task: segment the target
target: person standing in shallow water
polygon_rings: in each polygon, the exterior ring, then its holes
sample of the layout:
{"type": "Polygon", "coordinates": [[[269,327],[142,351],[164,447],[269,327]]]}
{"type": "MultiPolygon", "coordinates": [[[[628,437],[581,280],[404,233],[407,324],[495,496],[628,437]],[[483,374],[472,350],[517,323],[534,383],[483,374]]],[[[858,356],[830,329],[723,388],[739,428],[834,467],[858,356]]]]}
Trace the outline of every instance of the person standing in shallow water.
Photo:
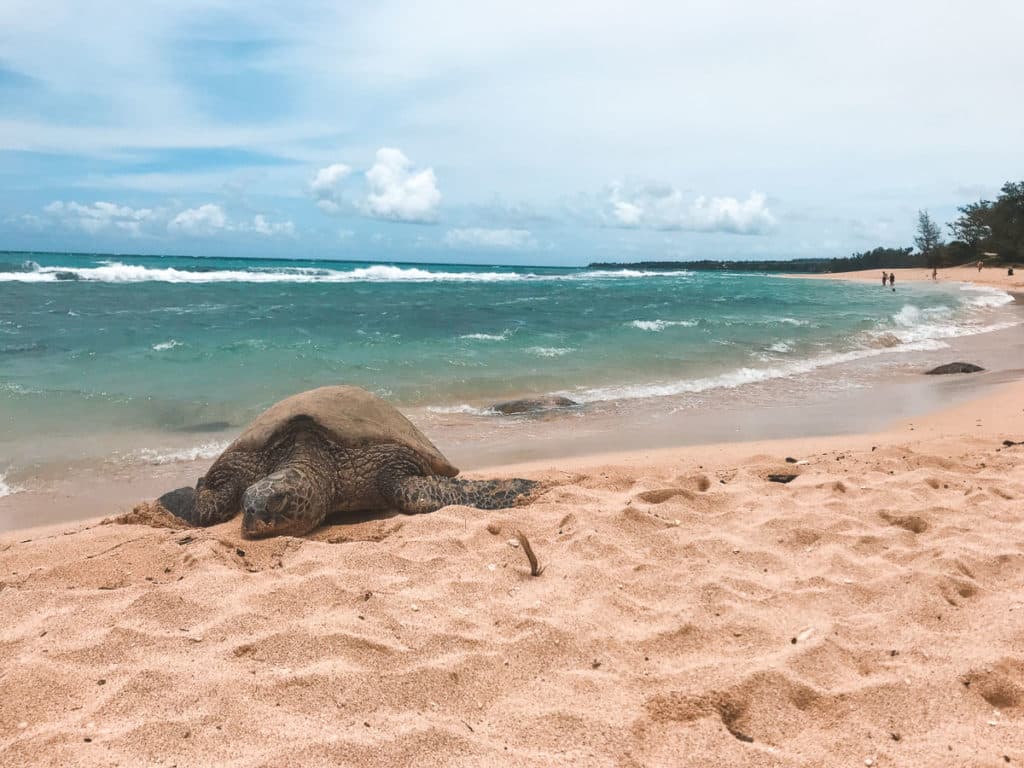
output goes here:
{"type": "Polygon", "coordinates": [[[882,282],[883,288],[885,287],[887,282],[888,276],[886,271],[882,271],[882,282]]]}
{"type": "Polygon", "coordinates": [[[895,280],[895,274],[890,272],[889,277],[889,284],[892,289],[893,292],[895,292],[895,286],[894,288],[895,280]]]}

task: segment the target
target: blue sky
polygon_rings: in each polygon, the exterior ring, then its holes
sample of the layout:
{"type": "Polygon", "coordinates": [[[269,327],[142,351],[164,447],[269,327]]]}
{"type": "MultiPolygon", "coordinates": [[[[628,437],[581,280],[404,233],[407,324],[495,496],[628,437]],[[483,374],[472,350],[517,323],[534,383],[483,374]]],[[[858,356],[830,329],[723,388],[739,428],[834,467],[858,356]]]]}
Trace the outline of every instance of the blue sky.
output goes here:
{"type": "Polygon", "coordinates": [[[92,3],[4,0],[0,16],[0,249],[575,265],[602,260],[841,256],[878,245],[910,245],[918,207],[948,222],[958,205],[995,194],[1004,181],[1024,178],[1024,99],[1020,99],[1024,2],[860,2],[580,2],[263,3],[257,2],[92,3]]]}

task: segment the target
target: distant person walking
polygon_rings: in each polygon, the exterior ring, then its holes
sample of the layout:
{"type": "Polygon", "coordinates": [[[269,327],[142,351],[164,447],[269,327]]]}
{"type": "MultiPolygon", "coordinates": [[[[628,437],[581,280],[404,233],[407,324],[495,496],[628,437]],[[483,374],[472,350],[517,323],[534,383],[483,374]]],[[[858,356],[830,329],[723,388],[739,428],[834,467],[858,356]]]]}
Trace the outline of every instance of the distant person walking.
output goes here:
{"type": "Polygon", "coordinates": [[[978,272],[981,272],[983,267],[983,262],[982,260],[978,260],[977,265],[978,272]]]}
{"type": "Polygon", "coordinates": [[[883,288],[886,286],[887,282],[888,276],[886,271],[882,271],[882,284],[883,288]]]}
{"type": "Polygon", "coordinates": [[[933,267],[932,274],[932,278],[933,280],[937,280],[937,267],[933,267]]]}
{"type": "Polygon", "coordinates": [[[895,274],[894,272],[889,274],[889,284],[892,289],[893,292],[895,292],[895,286],[894,288],[895,280],[895,274]]]}

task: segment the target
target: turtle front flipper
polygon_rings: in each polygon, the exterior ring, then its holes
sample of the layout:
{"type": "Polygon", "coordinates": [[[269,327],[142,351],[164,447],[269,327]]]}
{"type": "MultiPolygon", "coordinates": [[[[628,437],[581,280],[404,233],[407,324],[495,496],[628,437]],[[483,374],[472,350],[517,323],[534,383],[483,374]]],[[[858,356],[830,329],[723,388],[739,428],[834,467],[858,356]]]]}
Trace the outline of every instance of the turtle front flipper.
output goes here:
{"type": "Polygon", "coordinates": [[[196,525],[196,492],[194,488],[186,486],[166,493],[157,499],[157,503],[170,513],[191,525],[196,525]]]}
{"type": "Polygon", "coordinates": [[[195,489],[180,488],[165,494],[158,499],[159,503],[170,512],[192,526],[204,527],[226,522],[239,512],[242,492],[258,474],[260,467],[246,457],[226,453],[216,460],[206,474],[197,481],[195,489]]]}
{"type": "Polygon", "coordinates": [[[408,476],[386,475],[381,478],[380,489],[381,495],[391,506],[405,513],[414,514],[432,512],[449,505],[461,505],[484,509],[500,509],[513,507],[528,501],[539,489],[539,482],[519,478],[500,480],[470,480],[437,476],[408,476]]]}
{"type": "Polygon", "coordinates": [[[232,484],[206,488],[202,478],[195,489],[188,487],[179,488],[164,494],[157,499],[157,503],[172,514],[192,526],[205,527],[225,522],[237,514],[239,493],[232,484]]]}

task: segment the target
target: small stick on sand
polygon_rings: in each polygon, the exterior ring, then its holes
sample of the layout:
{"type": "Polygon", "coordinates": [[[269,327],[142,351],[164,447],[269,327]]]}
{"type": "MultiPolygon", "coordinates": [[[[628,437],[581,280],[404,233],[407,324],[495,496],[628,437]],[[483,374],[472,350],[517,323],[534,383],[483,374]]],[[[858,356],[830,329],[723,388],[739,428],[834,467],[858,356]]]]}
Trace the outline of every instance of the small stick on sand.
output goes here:
{"type": "Polygon", "coordinates": [[[519,542],[529,561],[531,569],[531,575],[535,577],[541,575],[546,567],[540,566],[537,558],[526,536],[520,531],[516,529],[515,535],[519,542]]]}

